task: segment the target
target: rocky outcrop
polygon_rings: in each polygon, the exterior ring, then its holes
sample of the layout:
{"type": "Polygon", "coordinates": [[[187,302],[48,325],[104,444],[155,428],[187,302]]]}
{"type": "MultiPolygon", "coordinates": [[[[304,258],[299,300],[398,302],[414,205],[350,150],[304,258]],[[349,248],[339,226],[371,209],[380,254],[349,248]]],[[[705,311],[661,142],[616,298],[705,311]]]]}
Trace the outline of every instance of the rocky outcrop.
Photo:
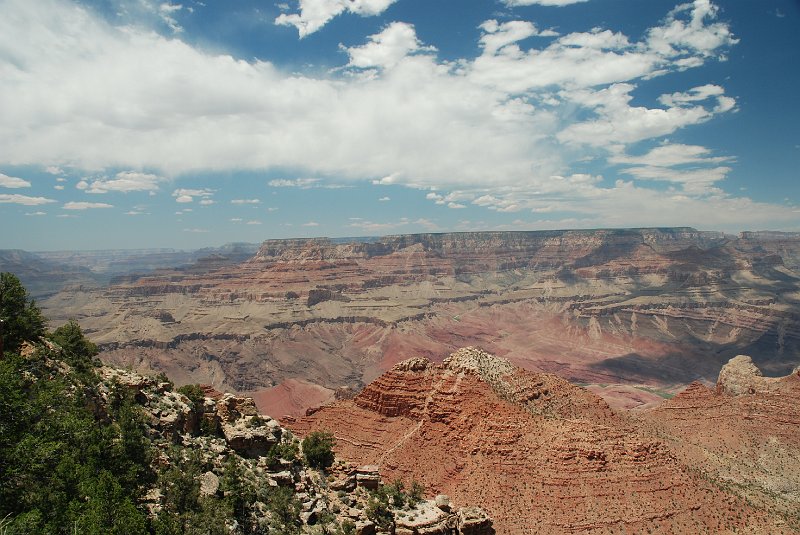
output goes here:
{"type": "MultiPolygon", "coordinates": [[[[99,410],[111,403],[113,389],[126,389],[142,406],[149,437],[161,452],[155,460],[163,470],[189,456],[196,459],[205,470],[196,476],[200,496],[206,499],[221,498],[226,492],[223,481],[232,463],[238,465],[239,477],[256,489],[278,487],[291,490],[292,501],[298,505],[300,533],[316,534],[323,521],[326,532],[350,526],[355,528],[355,533],[385,533],[377,528],[367,505],[383,483],[378,465],[355,465],[338,460],[325,471],[308,468],[291,450],[302,446],[291,434],[270,417],[260,414],[253,399],[205,388],[213,397],[192,401],[184,395],[172,391],[172,385],[137,373],[105,366],[99,369],[99,410]],[[272,450],[279,444],[283,449],[272,450]]],[[[388,517],[381,517],[392,533],[412,535],[449,535],[494,534],[491,518],[479,507],[443,507],[438,501],[407,497],[400,503],[390,501],[384,504],[388,517]]],[[[154,517],[164,506],[164,489],[152,488],[145,493],[145,505],[154,517]]],[[[264,503],[249,504],[262,531],[272,533],[275,527],[268,527],[271,512],[261,517],[268,508],[264,503]]],[[[244,533],[240,530],[231,529],[231,533],[244,533]]],[[[55,367],[58,361],[47,361],[55,367]]],[[[31,355],[38,350],[32,346],[31,355]]]]}
{"type": "MultiPolygon", "coordinates": [[[[800,289],[796,259],[800,257],[800,240],[796,236],[744,235],[739,238],[685,228],[576,231],[461,233],[392,236],[348,242],[327,239],[268,241],[251,261],[206,272],[180,269],[160,271],[102,288],[64,291],[43,303],[56,324],[74,316],[102,347],[104,361],[142,371],[164,371],[178,383],[211,383],[220,389],[252,395],[297,378],[332,391],[346,385],[356,391],[407,356],[420,355],[435,360],[459,347],[476,344],[525,368],[552,373],[585,384],[631,383],[662,388],[716,378],[724,362],[738,353],[751,353],[768,374],[786,374],[800,362],[800,317],[792,298],[800,289]]],[[[318,400],[292,409],[300,415],[318,400]]]]}
{"type": "MultiPolygon", "coordinates": [[[[663,442],[615,414],[597,396],[544,374],[529,373],[477,348],[464,348],[437,365],[418,358],[403,361],[365,388],[354,400],[335,402],[289,424],[300,434],[316,429],[335,429],[338,454],[354,463],[378,465],[383,477],[420,480],[426,489],[451,496],[456,503],[478,503],[489,513],[498,532],[506,534],[537,533],[603,533],[613,528],[635,533],[710,532],[733,528],[763,534],[781,531],[777,520],[723,491],[682,466],[663,442]]],[[[474,533],[482,533],[480,514],[472,518],[474,533]]]]}
{"type": "Polygon", "coordinates": [[[227,442],[232,449],[241,455],[255,457],[266,455],[273,446],[281,441],[281,429],[279,423],[271,418],[260,415],[253,399],[238,397],[231,394],[224,394],[216,403],[216,413],[219,419],[222,432],[227,442]]]}
{"type": "Polygon", "coordinates": [[[796,372],[784,377],[764,377],[748,356],[740,355],[729,361],[721,371],[715,389],[695,382],[673,398],[654,408],[636,414],[638,418],[669,445],[683,463],[701,471],[727,489],[764,509],[778,512],[791,520],[792,529],[800,529],[800,468],[800,376],[796,372]]]}
{"type": "Polygon", "coordinates": [[[753,364],[751,357],[744,355],[738,355],[732,359],[724,366],[720,372],[717,384],[717,391],[721,393],[735,396],[747,394],[754,394],[758,392],[766,392],[770,390],[770,386],[776,380],[763,377],[760,369],[753,364]]]}

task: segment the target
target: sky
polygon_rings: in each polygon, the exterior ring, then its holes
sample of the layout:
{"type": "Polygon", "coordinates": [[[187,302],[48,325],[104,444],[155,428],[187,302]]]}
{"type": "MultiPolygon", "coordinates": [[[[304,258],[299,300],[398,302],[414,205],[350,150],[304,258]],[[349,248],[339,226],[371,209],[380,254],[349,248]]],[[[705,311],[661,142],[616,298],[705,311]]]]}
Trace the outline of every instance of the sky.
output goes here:
{"type": "Polygon", "coordinates": [[[0,249],[51,250],[169,247],[185,249],[275,238],[366,236],[423,232],[684,226],[735,233],[744,230],[800,231],[800,1],[791,0],[365,0],[0,0],[0,249]]]}

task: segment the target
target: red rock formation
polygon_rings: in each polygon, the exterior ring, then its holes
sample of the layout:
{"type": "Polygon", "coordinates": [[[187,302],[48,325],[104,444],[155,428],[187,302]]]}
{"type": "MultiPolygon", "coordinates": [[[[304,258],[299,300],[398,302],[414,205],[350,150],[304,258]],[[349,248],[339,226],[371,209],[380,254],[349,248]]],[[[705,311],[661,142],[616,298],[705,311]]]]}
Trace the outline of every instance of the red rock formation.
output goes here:
{"type": "MultiPolygon", "coordinates": [[[[331,390],[347,384],[356,391],[411,353],[433,359],[465,345],[479,345],[527,369],[552,373],[583,383],[648,385],[664,389],[699,379],[713,381],[725,360],[742,351],[756,354],[768,374],[785,373],[800,360],[800,316],[791,297],[800,291],[800,278],[791,270],[800,254],[799,235],[743,235],[740,239],[683,228],[574,231],[461,233],[391,236],[363,242],[343,243],[325,239],[267,241],[250,261],[213,270],[172,270],[132,278],[105,289],[64,291],[43,303],[56,324],[74,317],[103,349],[103,360],[142,371],[164,371],[177,383],[208,383],[221,390],[253,393],[297,377],[331,390]]],[[[620,404],[639,403],[641,396],[634,392],[620,404]]]]}
{"type": "Polygon", "coordinates": [[[639,413],[638,417],[668,444],[683,463],[701,470],[735,493],[764,508],[787,515],[796,527],[800,527],[800,376],[797,371],[784,378],[764,378],[747,356],[737,356],[722,370],[715,390],[695,382],[677,396],[653,409],[639,413]]]}
{"type": "Polygon", "coordinates": [[[402,362],[367,387],[355,400],[337,402],[289,424],[300,435],[315,429],[330,429],[337,437],[337,453],[352,462],[379,465],[383,479],[420,480],[429,494],[446,493],[457,503],[481,504],[493,518],[499,534],[539,533],[717,533],[739,528],[751,533],[793,533],[772,517],[723,492],[681,465],[663,443],[637,431],[596,396],[555,377],[521,371],[505,361],[470,348],[457,352],[438,366],[420,358],[402,362]]]}

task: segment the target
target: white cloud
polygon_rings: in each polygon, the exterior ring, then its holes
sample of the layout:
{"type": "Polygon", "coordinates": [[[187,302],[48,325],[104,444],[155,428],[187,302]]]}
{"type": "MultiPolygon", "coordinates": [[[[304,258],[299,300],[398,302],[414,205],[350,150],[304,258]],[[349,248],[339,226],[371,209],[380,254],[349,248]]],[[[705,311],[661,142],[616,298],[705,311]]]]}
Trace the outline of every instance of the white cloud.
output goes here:
{"type": "Polygon", "coordinates": [[[378,199],[379,202],[387,202],[391,200],[391,198],[387,196],[385,196],[378,199]]]}
{"type": "Polygon", "coordinates": [[[132,171],[118,172],[113,179],[105,178],[94,179],[90,182],[85,179],[79,182],[77,187],[89,193],[96,194],[103,194],[111,192],[122,192],[157,191],[159,182],[163,179],[156,175],[132,171]]]}
{"type": "Polygon", "coordinates": [[[231,218],[230,221],[233,222],[241,222],[244,220],[241,218],[231,218]]]}
{"type": "Polygon", "coordinates": [[[246,223],[248,225],[261,225],[262,223],[261,221],[255,220],[251,220],[246,223]]]}
{"type": "Polygon", "coordinates": [[[17,177],[13,177],[0,173],[0,187],[11,188],[24,188],[31,187],[31,183],[26,180],[17,177]]]}
{"type": "Polygon", "coordinates": [[[0,203],[11,203],[32,206],[56,202],[55,200],[42,197],[34,197],[17,194],[0,194],[0,203]]]}
{"type": "Polygon", "coordinates": [[[88,202],[84,202],[68,202],[64,204],[62,208],[66,210],[79,210],[96,209],[113,208],[113,205],[105,203],[88,202]]]}
{"type": "Polygon", "coordinates": [[[303,189],[307,189],[312,187],[319,183],[321,179],[311,178],[299,178],[295,179],[276,179],[268,181],[268,185],[272,187],[295,187],[303,189]]]}
{"type": "Polygon", "coordinates": [[[651,166],[666,167],[688,164],[715,164],[733,161],[731,157],[710,157],[711,152],[708,148],[696,145],[674,144],[664,144],[654,148],[642,156],[632,156],[625,154],[614,155],[609,158],[609,162],[617,164],[627,164],[651,166]]]}
{"type": "Polygon", "coordinates": [[[466,208],[466,205],[460,203],[450,202],[447,206],[452,209],[461,209],[466,208]]]}
{"type": "Polygon", "coordinates": [[[718,85],[708,84],[707,85],[696,87],[687,92],[678,92],[667,95],[668,94],[661,95],[658,100],[664,105],[670,107],[683,105],[688,103],[706,100],[711,97],[718,97],[724,95],[724,89],[718,85]]]}
{"type": "Polygon", "coordinates": [[[211,199],[201,199],[198,204],[202,206],[209,206],[215,204],[215,201],[211,199]]]}
{"type": "Polygon", "coordinates": [[[675,94],[667,96],[662,95],[661,100],[671,104],[665,109],[629,105],[633,98],[631,93],[636,87],[630,84],[620,83],[598,91],[586,90],[565,92],[564,96],[595,111],[598,118],[582,122],[571,124],[558,134],[558,139],[567,143],[581,143],[598,146],[612,146],[619,143],[628,144],[643,140],[656,138],[670,134],[681,128],[707,121],[716,114],[729,111],[732,107],[719,107],[708,109],[699,105],[687,106],[686,103],[710,98],[715,95],[718,104],[721,97],[716,91],[706,95],[708,86],[693,89],[690,93],[675,94]]]}
{"type": "Polygon", "coordinates": [[[258,204],[262,203],[260,199],[253,198],[255,199],[237,199],[231,200],[231,204],[240,205],[245,205],[249,204],[251,205],[258,204]]]}
{"type": "Polygon", "coordinates": [[[380,14],[397,0],[299,0],[300,14],[280,14],[274,22],[279,25],[290,25],[296,27],[301,38],[317,31],[337,15],[348,12],[364,16],[372,16],[380,14]]]}
{"type": "Polygon", "coordinates": [[[345,48],[350,58],[348,66],[362,69],[379,68],[389,69],[395,66],[404,58],[413,53],[432,51],[436,49],[422,46],[418,39],[413,25],[401,22],[393,22],[379,33],[369,37],[369,42],[361,46],[345,48]]]}
{"type": "MultiPolygon", "coordinates": [[[[416,187],[437,196],[428,199],[445,206],[474,204],[499,211],[548,210],[580,213],[580,221],[595,219],[607,226],[628,214],[609,212],[604,204],[607,194],[640,198],[625,206],[640,208],[663,194],[665,183],[652,184],[654,174],[673,179],[668,185],[697,202],[723,209],[739,200],[722,196],[707,183],[702,192],[682,191],[685,184],[699,184],[678,165],[707,166],[721,176],[728,165],[702,154],[694,156],[707,161],[671,165],[657,160],[678,157],[653,150],[649,161],[640,155],[640,140],[651,146],[680,129],[736,109],[736,103],[719,84],[685,86],[678,76],[670,88],[666,76],[722,57],[736,41],[727,23],[717,21],[715,6],[703,0],[682,4],[640,37],[597,27],[544,40],[527,38],[554,34],[525,21],[487,22],[481,25],[480,56],[443,61],[424,49],[412,25],[397,23],[350,49],[344,67],[322,75],[283,72],[266,61],[245,61],[195,48],[176,38],[168,39],[134,26],[116,27],[66,0],[6,0],[1,20],[0,102],[11,102],[0,118],[0,164],[47,166],[96,171],[109,168],[148,169],[167,179],[197,171],[295,169],[310,177],[334,177],[341,182],[362,181],[416,187]],[[631,188],[582,181],[572,174],[587,156],[630,167],[631,188]],[[647,102],[635,84],[659,76],[667,89],[660,102],[647,102]],[[465,198],[448,198],[456,190],[465,198]],[[370,76],[354,74],[365,67],[370,76]]],[[[281,19],[306,35],[340,13],[373,14],[383,12],[392,1],[301,1],[300,13],[281,19]]],[[[270,187],[329,187],[329,178],[271,179],[270,187]]],[[[172,195],[180,204],[212,199],[212,190],[176,189],[172,195]]],[[[82,180],[78,187],[110,190],[114,178],[82,180]]],[[[769,210],[768,205],[751,202],[748,211],[769,210]]]]}
{"type": "Polygon", "coordinates": [[[177,203],[192,203],[195,197],[200,197],[205,200],[207,200],[214,195],[214,190],[208,189],[198,189],[180,188],[173,191],[172,196],[175,197],[177,203]]]}
{"type": "Polygon", "coordinates": [[[392,222],[376,222],[359,218],[350,218],[351,223],[347,226],[358,229],[365,233],[376,234],[401,231],[408,232],[431,232],[440,231],[441,229],[435,222],[422,218],[416,220],[412,220],[403,216],[400,220],[392,222]]]}
{"type": "Polygon", "coordinates": [[[55,184],[54,189],[57,190],[61,191],[65,189],[65,186],[61,185],[56,185],[55,184]]]}
{"type": "Polygon", "coordinates": [[[696,0],[679,5],[670,12],[664,24],[650,29],[647,40],[648,46],[662,56],[669,57],[696,54],[702,57],[709,57],[714,55],[719,48],[732,45],[738,42],[731,32],[727,24],[720,22],[712,22],[717,16],[718,8],[708,0],[696,0]]]}
{"type": "Polygon", "coordinates": [[[189,233],[206,233],[210,232],[206,229],[200,228],[184,228],[183,231],[189,233]]]}
{"type": "Polygon", "coordinates": [[[539,34],[536,27],[533,23],[525,21],[511,21],[500,24],[496,20],[492,19],[486,21],[479,26],[484,32],[480,39],[480,43],[486,54],[492,55],[496,54],[498,50],[508,45],[539,34]]]}
{"type": "Polygon", "coordinates": [[[36,212],[29,212],[25,213],[25,216],[42,216],[47,215],[46,212],[38,211],[36,212]]]}
{"type": "Polygon", "coordinates": [[[46,173],[54,175],[63,174],[63,170],[59,167],[57,166],[47,166],[45,167],[45,171],[46,173]]]}
{"type": "Polygon", "coordinates": [[[308,227],[318,227],[319,225],[320,224],[314,221],[310,221],[305,223],[301,226],[308,227]]]}

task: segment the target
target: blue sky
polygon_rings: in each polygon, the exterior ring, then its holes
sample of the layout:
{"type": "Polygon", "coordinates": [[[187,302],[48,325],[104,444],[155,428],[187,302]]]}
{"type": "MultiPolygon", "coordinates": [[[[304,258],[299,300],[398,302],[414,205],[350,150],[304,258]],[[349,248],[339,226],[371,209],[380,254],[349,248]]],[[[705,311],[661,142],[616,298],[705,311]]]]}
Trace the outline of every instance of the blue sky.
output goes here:
{"type": "Polygon", "coordinates": [[[374,235],[434,231],[509,230],[688,225],[711,230],[774,229],[800,231],[800,68],[800,3],[796,1],[696,0],[687,3],[659,0],[287,0],[0,0],[0,247],[33,250],[162,247],[188,248],[281,237],[374,235]]]}

